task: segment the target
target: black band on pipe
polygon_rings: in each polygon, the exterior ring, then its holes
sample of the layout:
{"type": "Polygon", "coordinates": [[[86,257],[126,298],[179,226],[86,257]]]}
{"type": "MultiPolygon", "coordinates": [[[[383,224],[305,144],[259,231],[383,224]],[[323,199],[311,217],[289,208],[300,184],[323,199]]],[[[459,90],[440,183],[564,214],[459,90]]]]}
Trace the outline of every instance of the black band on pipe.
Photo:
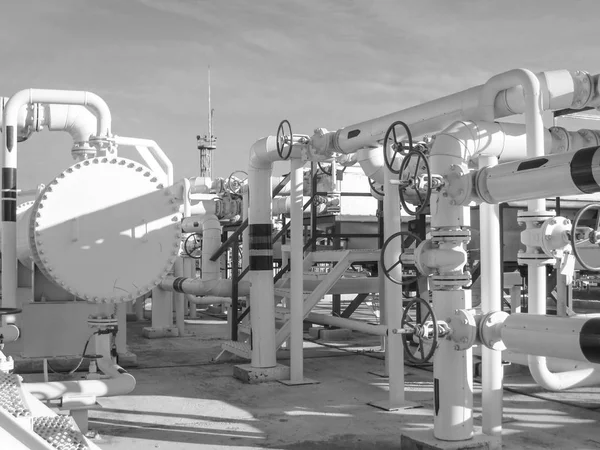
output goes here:
{"type": "Polygon", "coordinates": [[[16,222],[16,214],[17,204],[16,199],[2,199],[2,222],[16,222]]]}
{"type": "Polygon", "coordinates": [[[600,147],[593,147],[580,150],[574,153],[570,166],[570,171],[572,180],[579,190],[585,193],[594,193],[600,191],[600,187],[593,176],[593,169],[592,164],[595,153],[600,147]]]}
{"type": "Polygon", "coordinates": [[[14,148],[15,138],[15,131],[14,126],[7,126],[6,129],[6,145],[8,152],[12,152],[13,148],[14,148]]]}
{"type": "Polygon", "coordinates": [[[251,271],[261,271],[265,270],[272,271],[273,269],[273,255],[268,256],[262,255],[249,255],[249,265],[251,271]]]}
{"type": "Polygon", "coordinates": [[[585,322],[580,331],[580,347],[583,354],[588,361],[596,364],[600,363],[600,318],[592,318],[585,322]]]}
{"type": "Polygon", "coordinates": [[[2,168],[2,191],[16,191],[17,185],[17,172],[16,168],[12,168],[8,167],[9,168],[2,168]]]}
{"type": "Polygon", "coordinates": [[[517,169],[517,171],[521,171],[535,169],[541,167],[548,162],[548,159],[544,158],[537,158],[530,160],[524,161],[520,163],[517,169]]]}
{"type": "Polygon", "coordinates": [[[185,277],[177,277],[173,282],[173,287],[174,291],[180,293],[184,293],[183,288],[183,283],[188,279],[185,277]]]}
{"type": "Polygon", "coordinates": [[[272,250],[272,224],[253,224],[249,225],[249,250],[272,250]]]}

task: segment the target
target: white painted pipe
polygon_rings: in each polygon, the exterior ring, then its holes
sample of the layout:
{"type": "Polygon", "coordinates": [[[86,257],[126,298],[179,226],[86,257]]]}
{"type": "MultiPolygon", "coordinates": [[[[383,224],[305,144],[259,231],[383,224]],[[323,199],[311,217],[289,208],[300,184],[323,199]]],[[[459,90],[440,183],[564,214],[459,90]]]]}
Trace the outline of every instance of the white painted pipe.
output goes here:
{"type": "MultiPolygon", "coordinates": [[[[275,315],[274,302],[272,232],[271,189],[272,163],[280,160],[277,150],[276,136],[270,136],[259,140],[251,147],[250,152],[248,173],[249,177],[249,213],[248,217],[249,229],[249,262],[250,270],[249,274],[251,285],[250,294],[252,337],[252,351],[251,366],[257,368],[267,368],[276,366],[275,315]]],[[[301,158],[302,146],[295,144],[290,158],[301,158]]]]}
{"type": "MultiPolygon", "coordinates": [[[[173,297],[174,308],[175,318],[175,324],[179,332],[179,336],[185,336],[185,301],[184,294],[180,292],[174,292],[173,297]]],[[[181,277],[185,276],[184,274],[183,259],[179,256],[175,261],[173,269],[175,277],[181,277]]]]}
{"type": "Polygon", "coordinates": [[[88,107],[98,118],[97,127],[97,136],[111,137],[111,116],[109,108],[101,98],[95,94],[87,92],[27,89],[20,91],[11,97],[4,107],[2,128],[3,132],[2,147],[3,156],[2,165],[2,239],[1,247],[2,259],[2,274],[1,278],[2,292],[2,307],[16,307],[17,291],[16,211],[17,191],[17,128],[20,109],[24,105],[34,103],[47,103],[80,105],[88,107]]]}
{"type": "MultiPolygon", "coordinates": [[[[195,296],[207,296],[230,297],[232,292],[232,284],[230,279],[220,279],[204,281],[197,278],[179,278],[171,276],[167,276],[160,282],[160,288],[166,291],[177,292],[181,292],[195,296]]],[[[238,288],[240,296],[246,296],[250,294],[250,281],[243,280],[239,282],[238,288]]]]}
{"type": "MultiPolygon", "coordinates": [[[[356,153],[356,159],[362,168],[365,175],[378,183],[383,184],[385,176],[384,172],[386,169],[383,154],[383,147],[379,146],[374,148],[370,147],[359,149],[356,153]]],[[[394,169],[398,170],[402,161],[403,157],[397,155],[394,165],[394,169]]]]}
{"type": "Polygon", "coordinates": [[[310,312],[307,317],[306,320],[313,323],[338,327],[357,331],[372,335],[383,336],[387,336],[388,328],[384,325],[380,325],[370,324],[362,321],[316,313],[310,312]]]}
{"type": "MultiPolygon", "coordinates": [[[[321,142],[333,142],[333,150],[344,153],[352,153],[381,141],[391,123],[399,120],[409,124],[413,136],[418,136],[439,131],[455,121],[471,118],[478,113],[480,94],[484,86],[477,86],[469,89],[384,116],[342,128],[336,131],[332,140],[320,139],[321,142]]],[[[590,77],[586,73],[559,70],[538,73],[539,82],[545,87],[544,109],[553,110],[568,108],[582,108],[589,105],[594,106],[598,101],[597,95],[591,95],[597,91],[590,88],[590,77]],[[587,88],[584,84],[585,79],[588,83],[587,88]]],[[[495,119],[524,112],[526,105],[521,87],[517,86],[501,91],[492,101],[495,119]]],[[[405,138],[404,133],[400,132],[399,138],[405,138]]]]}
{"type": "Polygon", "coordinates": [[[290,381],[298,383],[303,382],[303,324],[304,314],[303,277],[303,265],[304,255],[303,248],[304,242],[303,227],[303,168],[304,164],[302,158],[293,158],[291,162],[291,175],[290,184],[291,190],[289,199],[291,208],[290,221],[291,242],[290,265],[291,282],[290,293],[290,381]]]}
{"type": "Polygon", "coordinates": [[[230,304],[232,301],[231,297],[217,296],[204,296],[198,297],[191,295],[187,295],[187,297],[192,304],[197,305],[209,305],[226,304],[230,304]]]}
{"type": "Polygon", "coordinates": [[[43,107],[43,120],[38,128],[40,130],[45,123],[50,131],[64,131],[70,134],[73,140],[73,146],[72,153],[74,157],[81,156],[86,157],[96,155],[96,149],[89,144],[89,139],[97,132],[97,118],[86,107],[79,105],[64,105],[53,104],[49,105],[39,105],[40,115],[43,107]]]}
{"type": "MultiPolygon", "coordinates": [[[[482,204],[480,208],[480,241],[481,263],[481,312],[485,314],[494,311],[502,311],[502,291],[501,276],[503,272],[500,244],[501,240],[501,235],[498,205],[482,204]]],[[[482,431],[488,435],[499,435],[502,431],[503,387],[503,375],[502,356],[501,352],[485,347],[482,350],[482,431]]],[[[483,156],[478,159],[479,167],[492,166],[497,164],[498,158],[494,156],[483,156]]]]}
{"type": "MultiPolygon", "coordinates": [[[[384,281],[384,308],[386,315],[386,326],[388,330],[386,345],[387,368],[389,372],[389,408],[403,407],[406,402],[404,387],[404,349],[401,334],[394,334],[391,330],[403,328],[401,324],[403,291],[401,286],[392,282],[386,277],[384,281]]],[[[387,192],[383,199],[384,217],[384,239],[386,240],[392,235],[402,229],[401,214],[398,189],[389,183],[395,176],[386,168],[384,172],[384,188],[387,192]]],[[[383,256],[385,267],[389,268],[394,265],[402,251],[402,244],[400,239],[394,239],[388,246],[388,250],[383,256]]],[[[402,279],[402,264],[398,264],[390,273],[391,278],[402,279]]],[[[379,272],[383,274],[383,268],[379,266],[379,272]]]]}
{"type": "MultiPolygon", "coordinates": [[[[456,350],[452,341],[441,339],[433,358],[434,366],[434,382],[437,400],[434,406],[434,436],[439,440],[456,441],[470,439],[473,434],[473,387],[472,364],[472,349],[456,350]]],[[[432,228],[440,229],[445,228],[450,230],[470,226],[470,208],[450,205],[449,201],[439,193],[433,191],[430,202],[432,228]]],[[[433,285],[432,293],[433,307],[436,317],[453,317],[455,309],[471,309],[471,291],[462,289],[450,290],[433,285]]],[[[468,165],[464,158],[459,146],[454,146],[452,153],[448,152],[442,140],[439,144],[436,139],[431,150],[430,163],[432,173],[445,175],[453,165],[461,166],[464,171],[468,171],[468,165]]],[[[446,274],[451,275],[458,270],[462,273],[462,266],[458,266],[446,274]]]]}

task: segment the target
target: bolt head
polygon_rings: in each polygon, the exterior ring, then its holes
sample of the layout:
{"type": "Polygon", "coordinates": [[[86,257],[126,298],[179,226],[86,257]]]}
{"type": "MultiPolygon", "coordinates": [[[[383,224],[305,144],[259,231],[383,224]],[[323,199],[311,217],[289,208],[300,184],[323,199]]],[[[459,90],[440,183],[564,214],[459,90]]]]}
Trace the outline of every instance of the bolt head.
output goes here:
{"type": "Polygon", "coordinates": [[[460,347],[457,343],[454,347],[454,350],[459,351],[460,349],[460,347]]]}

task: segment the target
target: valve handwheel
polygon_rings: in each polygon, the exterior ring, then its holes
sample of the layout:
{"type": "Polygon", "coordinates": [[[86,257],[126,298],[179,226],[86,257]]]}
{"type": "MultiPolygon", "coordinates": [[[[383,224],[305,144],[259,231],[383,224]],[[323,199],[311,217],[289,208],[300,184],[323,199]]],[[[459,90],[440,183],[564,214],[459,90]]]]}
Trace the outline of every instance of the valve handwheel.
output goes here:
{"type": "Polygon", "coordinates": [[[318,168],[326,175],[331,176],[332,174],[332,165],[330,165],[328,170],[323,166],[322,166],[321,162],[317,162],[318,168]]]}
{"type": "Polygon", "coordinates": [[[403,208],[408,214],[415,216],[423,212],[429,203],[432,190],[431,175],[430,167],[425,154],[418,150],[411,150],[402,162],[399,173],[399,191],[400,201],[403,208]],[[405,196],[408,189],[414,190],[419,202],[416,207],[413,211],[408,205],[405,196]],[[423,175],[427,175],[426,190],[425,194],[421,194],[417,180],[423,175]],[[408,170],[410,162],[416,160],[414,173],[408,170]]]}
{"type": "Polygon", "coordinates": [[[412,362],[420,364],[427,363],[433,356],[437,347],[439,336],[439,332],[436,318],[430,303],[418,297],[410,301],[405,308],[401,320],[401,325],[403,329],[413,331],[402,333],[402,340],[406,357],[412,362]],[[427,353],[424,347],[425,341],[429,341],[430,347],[427,353]],[[420,320],[418,319],[425,308],[425,315],[420,320]],[[426,323],[430,320],[431,324],[426,323]]]}
{"type": "Polygon", "coordinates": [[[570,238],[574,256],[583,268],[590,271],[600,272],[600,266],[593,266],[584,261],[579,252],[578,247],[579,245],[584,243],[593,244],[600,250],[600,204],[597,203],[587,205],[578,211],[573,222],[570,238]],[[595,223],[595,228],[588,228],[584,233],[584,238],[577,238],[581,237],[581,233],[577,233],[578,224],[585,213],[596,208],[598,211],[595,223]]]}
{"type": "Polygon", "coordinates": [[[234,194],[241,194],[242,187],[248,178],[248,173],[244,171],[240,170],[236,170],[230,174],[227,180],[227,187],[230,192],[234,194]],[[236,174],[242,174],[242,177],[237,177],[236,174]]]}
{"type": "Polygon", "coordinates": [[[192,233],[184,240],[183,250],[187,256],[193,259],[202,259],[202,235],[199,233],[192,233]]]}
{"type": "Polygon", "coordinates": [[[293,136],[290,122],[284,119],[279,125],[277,131],[276,140],[277,152],[279,156],[282,160],[287,160],[291,156],[293,145],[293,136]],[[289,146],[288,152],[284,155],[284,148],[286,144],[289,146]],[[286,124],[289,131],[289,137],[285,134],[286,128],[286,124]]]}
{"type": "Polygon", "coordinates": [[[412,243],[416,243],[415,248],[420,244],[422,240],[418,236],[411,232],[405,231],[400,231],[390,236],[383,245],[380,252],[380,263],[382,271],[387,278],[394,283],[400,285],[409,285],[413,283],[417,280],[418,276],[403,277],[400,279],[395,278],[391,273],[396,267],[402,263],[401,256],[412,243]],[[401,244],[401,254],[399,254],[396,262],[388,268],[385,265],[385,253],[389,244],[397,238],[402,239],[401,244]],[[406,243],[410,239],[414,241],[406,243]],[[406,236],[406,240],[402,238],[406,236]]]}
{"type": "Polygon", "coordinates": [[[397,139],[396,126],[402,126],[406,132],[409,142],[409,151],[413,151],[413,144],[412,135],[408,126],[403,121],[396,121],[390,125],[384,137],[383,154],[384,152],[384,161],[387,169],[394,174],[398,175],[402,171],[393,168],[397,155],[402,152],[402,142],[397,139]],[[388,158],[388,147],[391,143],[391,149],[394,153],[390,161],[388,158]],[[393,137],[393,142],[390,143],[390,138],[393,137]]]}

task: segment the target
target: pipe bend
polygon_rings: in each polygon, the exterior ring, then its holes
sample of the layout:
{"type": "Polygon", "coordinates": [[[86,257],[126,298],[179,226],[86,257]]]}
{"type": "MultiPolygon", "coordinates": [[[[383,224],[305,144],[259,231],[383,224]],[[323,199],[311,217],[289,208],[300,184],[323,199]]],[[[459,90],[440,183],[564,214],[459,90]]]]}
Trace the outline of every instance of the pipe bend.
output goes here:
{"type": "MultiPolygon", "coordinates": [[[[373,148],[369,147],[360,149],[355,153],[356,159],[361,167],[365,175],[380,184],[384,184],[384,171],[386,170],[383,155],[383,150],[381,146],[373,148]]],[[[398,154],[398,166],[402,159],[398,154]]]]}
{"type": "Polygon", "coordinates": [[[593,368],[588,368],[573,370],[565,372],[553,373],[548,369],[546,357],[534,356],[530,355],[528,358],[528,365],[532,376],[536,383],[545,389],[552,391],[560,391],[577,387],[596,385],[600,384],[600,372],[593,368]]]}
{"type": "Polygon", "coordinates": [[[88,107],[96,116],[98,118],[97,131],[97,136],[111,136],[111,130],[112,118],[110,110],[106,102],[99,96],[91,92],[86,91],[84,94],[84,106],[88,107]]]}

